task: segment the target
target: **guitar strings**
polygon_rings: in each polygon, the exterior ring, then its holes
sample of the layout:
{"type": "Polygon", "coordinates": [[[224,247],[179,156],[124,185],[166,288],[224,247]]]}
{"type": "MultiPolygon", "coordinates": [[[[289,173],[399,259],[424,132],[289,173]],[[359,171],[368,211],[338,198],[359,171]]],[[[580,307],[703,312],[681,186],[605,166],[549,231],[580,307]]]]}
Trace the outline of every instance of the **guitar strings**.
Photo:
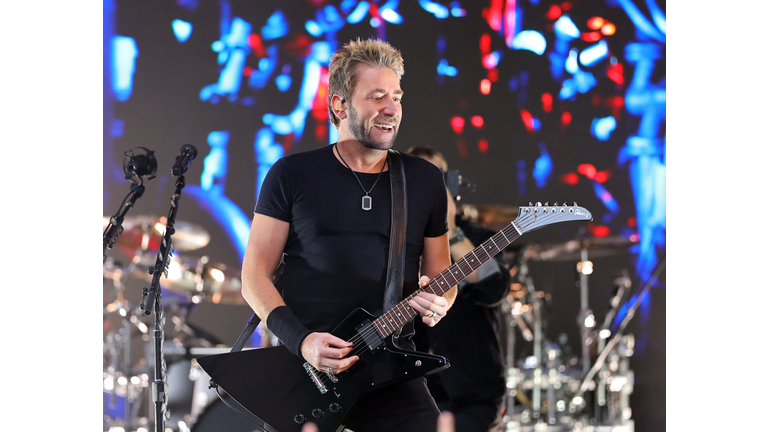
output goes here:
{"type": "MultiPolygon", "coordinates": [[[[482,244],[481,247],[485,246],[484,248],[489,260],[490,259],[504,249],[498,247],[493,239],[493,237],[497,237],[500,233],[506,239],[505,229],[510,235],[516,232],[518,228],[516,228],[511,224],[502,229],[501,231],[482,244]],[[487,252],[492,242],[497,251],[495,253],[491,254],[487,252]]],[[[359,333],[348,340],[354,344],[363,340],[367,337],[372,335],[376,330],[375,323],[380,320],[383,316],[372,323],[364,326],[359,333]]],[[[529,219],[536,219],[536,215],[529,213],[520,218],[517,222],[522,225],[524,229],[530,226],[529,219]]],[[[406,298],[405,300],[394,307],[393,309],[399,308],[400,306],[413,298],[426,289],[419,289],[406,298]]],[[[366,347],[361,347],[361,350],[353,350],[350,355],[358,355],[365,351],[366,347]]],[[[437,282],[438,278],[442,277],[444,280],[445,278],[444,272],[434,278],[433,281],[437,282]]],[[[405,323],[416,316],[414,315],[407,320],[402,324],[399,325],[395,330],[405,324],[405,323]]],[[[463,257],[458,263],[465,261],[463,257]]],[[[410,308],[413,313],[416,309],[410,308]]],[[[548,216],[548,214],[544,214],[543,218],[548,216]]],[[[430,288],[432,283],[426,288],[430,288]]],[[[411,314],[406,313],[406,316],[411,314]]],[[[515,237],[512,241],[517,239],[515,237]]],[[[509,245],[511,242],[507,241],[509,245]]],[[[456,280],[455,276],[453,280],[456,280]]],[[[452,287],[455,284],[451,284],[452,287]]]]}
{"type": "MultiPolygon", "coordinates": [[[[474,255],[474,251],[483,248],[488,256],[487,261],[502,251],[504,248],[499,248],[494,239],[500,235],[507,241],[507,246],[516,240],[522,233],[527,232],[530,226],[539,221],[542,227],[548,223],[548,219],[558,215],[556,212],[548,213],[529,212],[525,214],[506,226],[501,230],[470,253],[474,255]],[[491,254],[486,251],[490,249],[491,242],[496,249],[496,253],[491,254]],[[513,236],[511,242],[506,234],[513,236]]],[[[373,322],[364,326],[357,334],[347,341],[353,343],[353,349],[349,355],[361,355],[365,350],[369,348],[367,344],[359,344],[374,333],[378,333],[375,324],[381,320],[392,311],[406,304],[420,293],[430,289],[434,295],[436,291],[432,287],[433,283],[439,286],[438,278],[442,278],[445,283],[445,270],[431,280],[428,286],[417,290],[373,322]]],[[[419,314],[411,307],[409,307],[410,311],[403,306],[406,317],[413,314],[410,318],[401,324],[394,330],[384,336],[387,337],[393,333],[419,314]]],[[[458,267],[465,279],[466,275],[460,267],[462,262],[468,265],[471,274],[471,266],[466,261],[466,255],[457,261],[458,267]]],[[[330,380],[326,373],[321,373],[320,378],[323,384],[330,380]]],[[[389,326],[389,324],[384,324],[384,326],[389,326]]],[[[546,207],[542,207],[546,211],[546,207]]],[[[497,240],[501,240],[500,236],[497,240]]],[[[456,281],[456,277],[452,276],[456,281]]]]}

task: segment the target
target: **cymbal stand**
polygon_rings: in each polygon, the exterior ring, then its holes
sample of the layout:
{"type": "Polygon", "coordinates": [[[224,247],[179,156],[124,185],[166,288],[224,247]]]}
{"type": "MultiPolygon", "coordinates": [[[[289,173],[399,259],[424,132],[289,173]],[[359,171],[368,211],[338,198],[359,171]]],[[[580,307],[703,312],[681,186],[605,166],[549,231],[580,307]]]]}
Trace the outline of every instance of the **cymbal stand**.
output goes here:
{"type": "Polygon", "coordinates": [[[161,242],[155,266],[149,269],[149,273],[153,276],[150,287],[142,289],[143,301],[141,307],[145,315],[149,315],[154,311],[155,315],[153,336],[154,344],[154,381],[152,387],[152,398],[155,410],[155,432],[165,432],[165,421],[170,417],[167,408],[167,387],[166,366],[163,355],[164,325],[165,319],[160,301],[162,292],[159,283],[160,274],[167,274],[167,270],[173,250],[171,237],[175,231],[175,224],[178,207],[178,201],[185,183],[184,176],[179,175],[175,184],[176,189],[171,199],[171,206],[164,235],[161,242]]]}
{"type": "Polygon", "coordinates": [[[114,245],[117,238],[123,231],[122,223],[126,214],[134,205],[138,198],[142,196],[145,190],[143,180],[137,184],[132,184],[129,193],[124,199],[115,215],[111,217],[108,225],[105,229],[103,235],[103,262],[106,262],[106,253],[107,249],[111,249],[114,245]]]}
{"type": "Polygon", "coordinates": [[[581,296],[581,301],[579,314],[577,320],[581,330],[582,354],[582,361],[584,374],[590,369],[591,363],[591,345],[593,341],[592,330],[595,325],[595,321],[593,313],[589,308],[588,295],[589,297],[588,282],[589,276],[593,271],[593,266],[592,262],[588,260],[588,254],[587,247],[583,245],[581,251],[581,261],[577,265],[577,270],[579,274],[579,284],[581,296]]]}
{"type": "Polygon", "coordinates": [[[541,408],[542,404],[541,397],[542,384],[541,386],[542,364],[542,347],[543,341],[541,300],[535,288],[527,266],[528,254],[526,250],[520,261],[519,280],[526,285],[528,291],[528,295],[533,305],[534,324],[533,327],[533,351],[536,365],[534,371],[532,399],[532,412],[534,420],[539,420],[541,416],[541,408]]]}
{"type": "MultiPolygon", "coordinates": [[[[621,275],[614,280],[615,290],[610,300],[609,309],[600,330],[596,335],[598,343],[598,354],[602,355],[606,347],[606,340],[610,335],[611,324],[619,309],[624,295],[631,287],[631,280],[626,269],[623,269],[621,275]]],[[[601,407],[605,407],[607,402],[606,395],[606,391],[607,383],[604,377],[605,367],[605,362],[600,369],[598,374],[597,395],[596,413],[602,414],[601,407]]],[[[604,420],[601,415],[597,422],[604,420]]]]}

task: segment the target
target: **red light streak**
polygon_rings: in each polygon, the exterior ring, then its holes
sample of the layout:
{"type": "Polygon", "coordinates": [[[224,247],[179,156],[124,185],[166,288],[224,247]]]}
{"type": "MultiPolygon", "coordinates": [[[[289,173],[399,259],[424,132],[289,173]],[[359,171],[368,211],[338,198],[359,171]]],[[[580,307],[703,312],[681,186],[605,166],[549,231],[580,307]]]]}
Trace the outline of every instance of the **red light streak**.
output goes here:
{"type": "Polygon", "coordinates": [[[560,177],[561,182],[571,185],[576,185],[579,181],[579,176],[575,173],[567,173],[569,174],[565,174],[560,177]]]}
{"type": "Polygon", "coordinates": [[[465,125],[465,121],[462,117],[458,116],[456,116],[451,119],[451,126],[453,130],[456,134],[461,134],[463,131],[465,125]]]}
{"type": "Polygon", "coordinates": [[[587,25],[591,30],[598,30],[602,28],[605,22],[604,18],[598,17],[593,17],[588,20],[587,25]]]}
{"type": "Polygon", "coordinates": [[[479,129],[482,129],[484,125],[484,120],[482,116],[476,115],[471,118],[471,122],[473,126],[479,129]]]}
{"type": "Polygon", "coordinates": [[[611,176],[611,172],[609,171],[602,171],[595,173],[594,179],[597,183],[601,183],[601,184],[608,180],[611,176]]]}
{"type": "Polygon", "coordinates": [[[484,57],[490,53],[491,49],[491,39],[490,35],[486,34],[483,34],[480,39],[480,49],[481,53],[484,57]]]}
{"type": "Polygon", "coordinates": [[[553,98],[551,94],[549,93],[543,93],[541,97],[542,107],[542,109],[546,112],[551,112],[552,108],[553,98]]]}
{"type": "Polygon", "coordinates": [[[546,15],[546,18],[550,20],[555,20],[559,18],[562,14],[562,12],[561,8],[557,5],[551,5],[546,15]]]}
{"type": "Polygon", "coordinates": [[[562,113],[561,120],[561,126],[564,128],[569,126],[572,120],[572,116],[570,112],[566,111],[562,113]]]}
{"type": "Polygon", "coordinates": [[[478,148],[480,151],[480,152],[484,153],[488,150],[489,144],[487,140],[485,139],[481,139],[478,143],[478,148]]]}
{"type": "Polygon", "coordinates": [[[606,73],[607,77],[619,85],[623,85],[625,81],[624,78],[624,72],[623,65],[617,62],[617,63],[609,65],[606,73]]]}
{"type": "Polygon", "coordinates": [[[601,36],[600,32],[594,31],[596,32],[585,32],[581,34],[581,38],[586,41],[590,42],[594,42],[600,40],[601,36]]]}
{"type": "Polygon", "coordinates": [[[508,47],[511,47],[514,39],[516,27],[516,0],[506,0],[505,12],[504,17],[505,17],[504,28],[505,38],[505,42],[508,47]]]}
{"type": "Polygon", "coordinates": [[[533,132],[534,128],[534,122],[533,117],[528,111],[524,109],[520,109],[520,114],[524,124],[529,133],[533,132]]]}
{"type": "Polygon", "coordinates": [[[480,83],[480,90],[481,94],[486,95],[490,94],[491,88],[491,81],[488,79],[482,79],[480,83]]]}
{"type": "Polygon", "coordinates": [[[492,29],[496,31],[500,30],[502,26],[502,14],[503,4],[502,0],[492,0],[490,7],[483,10],[483,15],[486,19],[492,29]]]}
{"type": "Polygon", "coordinates": [[[610,234],[610,230],[611,229],[606,226],[602,225],[589,224],[588,229],[592,235],[599,238],[608,236],[610,234]]]}
{"type": "Polygon", "coordinates": [[[578,168],[578,172],[590,179],[594,179],[596,174],[596,169],[593,165],[589,164],[581,164],[578,168]]]}
{"type": "Polygon", "coordinates": [[[258,34],[251,34],[248,38],[248,44],[253,50],[255,54],[259,57],[267,57],[265,46],[264,48],[261,38],[258,34]]]}

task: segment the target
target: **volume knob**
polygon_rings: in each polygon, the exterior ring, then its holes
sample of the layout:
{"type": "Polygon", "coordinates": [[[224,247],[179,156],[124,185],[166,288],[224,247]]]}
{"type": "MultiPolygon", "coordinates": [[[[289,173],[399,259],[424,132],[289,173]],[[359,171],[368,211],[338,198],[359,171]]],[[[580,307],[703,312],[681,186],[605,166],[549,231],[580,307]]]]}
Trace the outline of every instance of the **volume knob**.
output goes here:
{"type": "Polygon", "coordinates": [[[320,409],[316,409],[318,408],[314,409],[313,408],[312,413],[313,417],[318,418],[318,419],[323,417],[324,416],[324,412],[320,409]]]}
{"type": "Polygon", "coordinates": [[[304,415],[300,414],[298,414],[294,417],[294,421],[298,424],[302,424],[305,423],[306,419],[304,415]]]}
{"type": "Polygon", "coordinates": [[[329,410],[333,413],[337,413],[341,408],[341,406],[337,403],[333,403],[329,405],[329,410]]]}

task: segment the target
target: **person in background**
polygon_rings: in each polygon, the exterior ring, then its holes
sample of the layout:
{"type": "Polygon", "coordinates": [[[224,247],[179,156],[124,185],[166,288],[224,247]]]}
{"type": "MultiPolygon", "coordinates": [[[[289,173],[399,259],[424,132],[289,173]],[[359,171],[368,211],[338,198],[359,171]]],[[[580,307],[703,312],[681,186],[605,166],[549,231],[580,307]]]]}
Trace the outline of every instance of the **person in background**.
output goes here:
{"type": "MultiPolygon", "coordinates": [[[[451,363],[450,367],[428,377],[429,388],[441,411],[450,411],[455,418],[456,430],[463,432],[487,432],[500,421],[504,395],[506,390],[505,342],[503,327],[506,323],[501,305],[508,291],[511,277],[501,256],[497,255],[485,263],[458,285],[459,293],[451,309],[451,314],[442,319],[440,326],[432,327],[417,325],[416,330],[417,351],[430,352],[447,357],[451,363]]],[[[455,197],[447,190],[449,237],[451,259],[455,262],[494,235],[493,231],[458,215],[455,197]]],[[[429,147],[413,147],[406,153],[424,158],[438,167],[444,172],[448,171],[447,162],[441,153],[429,147]]]]}

